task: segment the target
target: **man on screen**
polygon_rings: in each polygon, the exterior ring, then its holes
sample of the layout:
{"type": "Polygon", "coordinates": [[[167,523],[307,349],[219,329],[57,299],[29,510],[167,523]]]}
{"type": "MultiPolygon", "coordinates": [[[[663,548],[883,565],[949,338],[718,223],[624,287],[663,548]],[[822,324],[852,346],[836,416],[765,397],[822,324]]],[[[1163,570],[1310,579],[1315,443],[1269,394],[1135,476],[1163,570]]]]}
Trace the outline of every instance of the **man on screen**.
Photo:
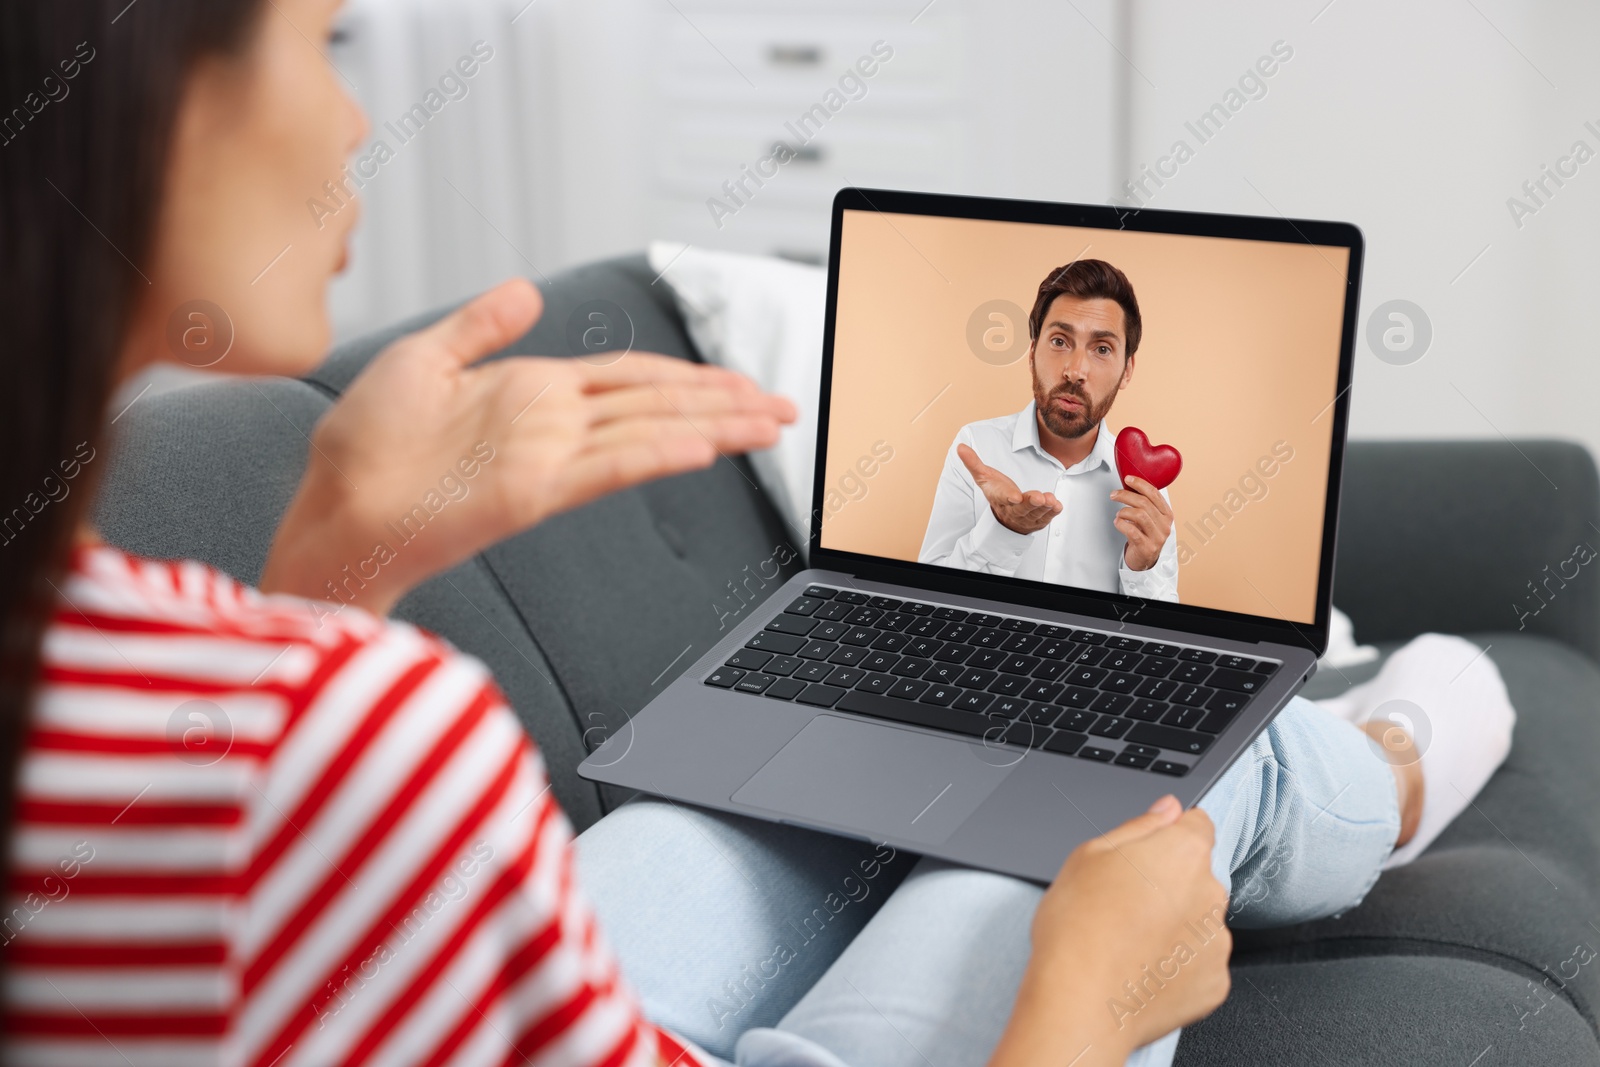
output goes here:
{"type": "Polygon", "coordinates": [[[1177,551],[1173,515],[1165,492],[1136,476],[1123,486],[1114,455],[1114,436],[1104,421],[1118,393],[1131,383],[1142,327],[1138,304],[1128,279],[1119,269],[1102,260],[1079,260],[1051,272],[1041,284],[1028,321],[1033,399],[1021,412],[965,425],[956,435],[942,471],[919,561],[971,570],[1167,601],[1177,601],[1177,551]]]}

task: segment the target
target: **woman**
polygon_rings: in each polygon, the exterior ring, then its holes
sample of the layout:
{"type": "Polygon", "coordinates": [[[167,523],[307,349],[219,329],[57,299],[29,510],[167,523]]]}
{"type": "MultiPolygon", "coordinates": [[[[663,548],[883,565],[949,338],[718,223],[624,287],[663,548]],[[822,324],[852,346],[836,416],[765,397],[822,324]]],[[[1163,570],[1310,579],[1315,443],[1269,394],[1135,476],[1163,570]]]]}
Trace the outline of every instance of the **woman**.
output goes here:
{"type": "MultiPolygon", "coordinates": [[[[525,333],[541,309],[533,287],[512,281],[381,354],[314,431],[306,475],[279,529],[257,592],[197,563],[140,561],[101,543],[85,520],[115,386],[173,349],[195,299],[224,308],[236,338],[220,370],[295,375],[314,367],[329,341],[324,295],[357,212],[312,221],[304,207],[362,140],[367,127],[319,52],[338,14],[333,0],[85,0],[7,7],[0,16],[5,100],[24,102],[0,144],[0,270],[11,379],[0,421],[7,517],[0,566],[0,678],[13,907],[3,925],[7,1056],[12,1062],[210,1064],[715,1062],[664,1025],[749,1063],[975,1062],[1112,1064],[1167,1034],[1146,1059],[1170,1058],[1176,1028],[1212,1010],[1227,993],[1226,879],[1272,889],[1234,907],[1240,918],[1290,922],[1359,901],[1398,841],[1420,850],[1449,816],[1416,761],[1380,762],[1350,725],[1298,701],[1194,812],[1169,799],[1075,851],[1050,889],[923,862],[892,895],[861,896],[801,960],[782,961],[743,1002],[699,1015],[774,927],[806,921],[781,909],[843,869],[894,880],[906,865],[854,842],[638,801],[602,822],[584,841],[585,878],[641,991],[645,1013],[575,882],[571,836],[536,755],[483,666],[430,635],[382,617],[405,591],[519,530],[613,490],[772,444],[795,409],[730,373],[637,353],[604,369],[569,360],[511,359],[470,366],[525,333]],[[381,526],[452,471],[474,488],[382,564],[348,611],[317,600],[351,561],[370,559],[381,526]],[[204,727],[226,721],[230,745],[209,745],[204,727]]],[[[1466,666],[1475,691],[1496,692],[1499,677],[1484,656],[1466,666]]],[[[1352,719],[1371,711],[1371,693],[1347,698],[1352,719]]],[[[1456,727],[1434,722],[1435,751],[1456,727]]]]}

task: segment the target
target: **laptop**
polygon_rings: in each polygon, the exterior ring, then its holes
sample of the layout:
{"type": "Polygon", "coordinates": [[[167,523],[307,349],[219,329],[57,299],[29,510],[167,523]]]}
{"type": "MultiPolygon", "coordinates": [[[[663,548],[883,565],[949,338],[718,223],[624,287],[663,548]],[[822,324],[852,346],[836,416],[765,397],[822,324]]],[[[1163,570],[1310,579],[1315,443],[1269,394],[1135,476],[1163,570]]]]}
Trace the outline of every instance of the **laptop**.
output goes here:
{"type": "Polygon", "coordinates": [[[1070,851],[1173,792],[1187,808],[1199,801],[1313,673],[1326,646],[1363,241],[1352,224],[846,188],[834,200],[807,569],[725,622],[726,634],[578,767],[582,777],[699,806],[840,834],[1047,883],[1070,851]]]}

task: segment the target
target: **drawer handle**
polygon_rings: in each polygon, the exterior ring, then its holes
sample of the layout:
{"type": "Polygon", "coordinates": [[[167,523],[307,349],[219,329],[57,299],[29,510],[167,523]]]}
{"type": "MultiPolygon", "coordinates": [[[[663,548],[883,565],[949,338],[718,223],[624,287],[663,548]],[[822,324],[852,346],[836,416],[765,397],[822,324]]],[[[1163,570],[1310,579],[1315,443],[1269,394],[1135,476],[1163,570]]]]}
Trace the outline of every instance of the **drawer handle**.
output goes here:
{"type": "Polygon", "coordinates": [[[775,66],[788,66],[795,67],[820,65],[823,59],[823,49],[816,45],[791,45],[775,44],[768,47],[768,62],[775,66]]]}

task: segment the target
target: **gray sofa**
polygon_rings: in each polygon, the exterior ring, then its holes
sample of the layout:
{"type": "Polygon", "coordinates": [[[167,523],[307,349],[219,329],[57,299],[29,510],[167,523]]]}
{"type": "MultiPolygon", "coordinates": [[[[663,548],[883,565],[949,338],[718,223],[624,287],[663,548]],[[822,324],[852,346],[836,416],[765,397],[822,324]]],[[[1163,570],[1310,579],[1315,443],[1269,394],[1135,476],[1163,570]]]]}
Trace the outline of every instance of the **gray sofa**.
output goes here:
{"type": "MultiPolygon", "coordinates": [[[[1358,442],[1349,448],[1334,600],[1356,620],[1359,636],[1387,650],[1428,629],[1463,633],[1491,649],[1520,712],[1512,755],[1473,804],[1415,864],[1384,876],[1361,905],[1335,920],[1237,935],[1233,993],[1218,1013],[1186,1031],[1176,1060],[1180,1065],[1402,1063],[1472,1064],[1600,1064],[1600,772],[1600,566],[1587,565],[1563,585],[1550,578],[1580,543],[1600,547],[1600,485],[1588,452],[1560,441],[1358,442]]],[[[396,612],[487,661],[547,758],[557,796],[580,830],[626,798],[575,775],[580,759],[716,638],[732,582],[796,548],[741,459],[594,503],[509,540],[408,596],[396,612]]],[[[209,384],[143,399],[122,418],[97,517],[109,540],[139,554],[203,559],[248,582],[257,578],[272,532],[304,464],[306,432],[374,353],[427,316],[341,348],[305,380],[209,384]]],[[[545,317],[511,352],[568,355],[566,320],[584,301],[605,297],[629,311],[637,347],[697,359],[664,286],[638,256],[565,271],[545,287],[545,317]]],[[[1372,666],[1317,675],[1306,694],[1322,697],[1371,675],[1372,666]]]]}

